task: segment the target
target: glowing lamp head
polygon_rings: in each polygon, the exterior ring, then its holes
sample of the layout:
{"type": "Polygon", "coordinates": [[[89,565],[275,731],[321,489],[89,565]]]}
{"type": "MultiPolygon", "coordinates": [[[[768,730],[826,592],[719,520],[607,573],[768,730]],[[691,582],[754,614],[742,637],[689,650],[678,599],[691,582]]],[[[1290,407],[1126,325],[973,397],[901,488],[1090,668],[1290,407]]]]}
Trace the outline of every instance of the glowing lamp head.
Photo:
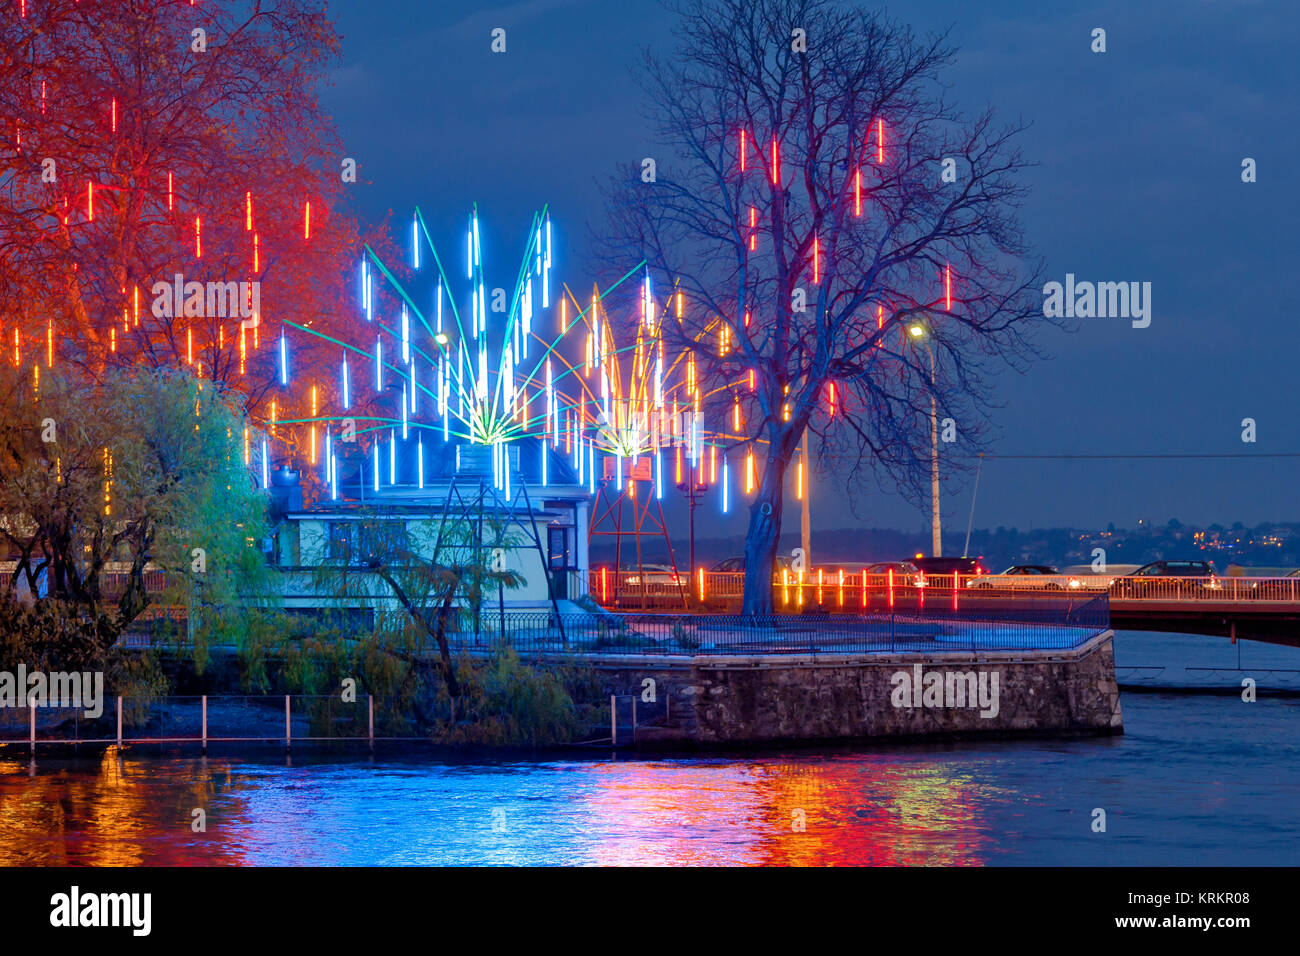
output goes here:
{"type": "Polygon", "coordinates": [[[915,324],[910,326],[908,331],[913,337],[918,338],[924,336],[926,332],[925,327],[919,324],[915,324]]]}
{"type": "Polygon", "coordinates": [[[446,345],[448,341],[448,337],[444,334],[440,333],[435,336],[435,341],[440,345],[446,345]]]}

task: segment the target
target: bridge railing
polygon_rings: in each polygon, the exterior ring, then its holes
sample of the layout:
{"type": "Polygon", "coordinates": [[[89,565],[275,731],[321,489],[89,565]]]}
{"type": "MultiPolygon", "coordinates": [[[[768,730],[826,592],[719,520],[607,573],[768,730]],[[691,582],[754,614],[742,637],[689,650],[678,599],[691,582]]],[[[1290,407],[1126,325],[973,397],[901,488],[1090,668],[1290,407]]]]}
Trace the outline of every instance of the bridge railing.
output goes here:
{"type": "MultiPolygon", "coordinates": [[[[1009,575],[900,574],[892,575],[849,571],[841,567],[800,572],[783,569],[773,575],[775,609],[784,612],[810,610],[859,612],[881,608],[935,608],[943,604],[961,609],[976,602],[1033,600],[1035,595],[1108,595],[1115,601],[1248,602],[1300,603],[1300,577],[1164,577],[1109,574],[1009,575]]],[[[739,609],[744,587],[744,572],[697,570],[693,577],[686,568],[675,572],[653,570],[643,574],[630,570],[615,572],[608,567],[591,570],[590,594],[601,606],[623,610],[660,610],[691,609],[731,611],[739,609]]]]}

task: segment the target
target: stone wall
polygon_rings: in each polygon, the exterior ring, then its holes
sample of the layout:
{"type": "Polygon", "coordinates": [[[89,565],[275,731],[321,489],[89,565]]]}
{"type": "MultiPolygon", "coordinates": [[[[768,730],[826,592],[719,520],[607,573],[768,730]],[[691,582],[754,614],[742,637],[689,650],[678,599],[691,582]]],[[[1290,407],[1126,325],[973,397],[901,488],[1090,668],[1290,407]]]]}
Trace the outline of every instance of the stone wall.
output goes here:
{"type": "MultiPolygon", "coordinates": [[[[638,696],[638,723],[661,723],[667,709],[667,729],[644,729],[638,740],[716,746],[935,736],[1102,735],[1123,733],[1120,699],[1114,671],[1112,632],[1105,632],[1075,651],[816,656],[767,655],[742,658],[674,658],[652,657],[609,659],[594,665],[607,694],[638,696]],[[654,681],[656,702],[642,701],[646,677],[654,681]]],[[[630,721],[621,708],[620,721],[630,721]]]]}

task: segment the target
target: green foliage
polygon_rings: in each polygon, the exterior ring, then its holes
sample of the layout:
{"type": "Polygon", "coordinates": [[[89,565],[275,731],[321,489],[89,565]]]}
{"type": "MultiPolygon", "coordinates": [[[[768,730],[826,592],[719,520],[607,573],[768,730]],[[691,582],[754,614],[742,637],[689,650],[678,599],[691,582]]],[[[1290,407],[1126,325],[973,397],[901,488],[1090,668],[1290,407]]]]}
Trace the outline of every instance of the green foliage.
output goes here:
{"type": "Polygon", "coordinates": [[[521,573],[505,566],[502,557],[519,548],[521,541],[510,520],[488,506],[486,488],[481,487],[477,496],[464,503],[446,520],[409,525],[375,512],[359,520],[355,546],[318,564],[311,578],[317,593],[327,595],[339,606],[371,607],[375,620],[370,649],[399,661],[424,661],[435,649],[449,695],[454,698],[460,693],[449,637],[470,620],[479,620],[486,596],[526,585],[521,573]]]}
{"type": "Polygon", "coordinates": [[[674,640],[679,647],[687,649],[695,649],[699,647],[701,642],[694,632],[687,629],[683,622],[679,621],[675,621],[672,628],[672,633],[674,640]]]}
{"type": "Polygon", "coordinates": [[[6,579],[9,601],[0,607],[0,630],[32,631],[30,640],[80,660],[103,654],[154,599],[146,590],[146,575],[163,572],[168,586],[159,603],[190,607],[193,626],[189,641],[197,670],[204,669],[208,643],[228,642],[245,627],[237,608],[270,604],[269,571],[256,544],[265,536],[265,496],[254,487],[240,447],[245,422],[241,412],[208,384],[176,369],[117,369],[93,383],[55,369],[36,377],[0,363],[0,542],[15,560],[14,573],[6,579]],[[31,618],[17,618],[18,597],[37,609],[31,618]]]}
{"type": "Polygon", "coordinates": [[[574,701],[565,685],[565,676],[562,672],[541,667],[524,665],[512,649],[508,649],[480,664],[463,657],[460,663],[464,694],[456,703],[457,719],[433,732],[435,742],[454,745],[511,746],[544,746],[568,743],[576,740],[582,727],[574,701]]]}

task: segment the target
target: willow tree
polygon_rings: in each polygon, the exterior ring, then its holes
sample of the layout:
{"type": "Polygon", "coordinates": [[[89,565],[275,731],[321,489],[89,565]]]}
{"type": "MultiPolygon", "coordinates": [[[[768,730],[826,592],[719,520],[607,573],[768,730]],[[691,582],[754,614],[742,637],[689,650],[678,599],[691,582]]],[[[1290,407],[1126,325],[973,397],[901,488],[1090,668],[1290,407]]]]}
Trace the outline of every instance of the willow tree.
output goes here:
{"type": "Polygon", "coordinates": [[[642,67],[653,140],[648,160],[626,167],[611,184],[612,214],[601,248],[610,263],[626,268],[646,259],[657,286],[682,292],[683,307],[664,335],[694,356],[707,425],[728,436],[733,476],[753,470],[746,558],[745,612],[766,613],[772,610],[772,569],[781,528],[786,472],[806,431],[815,436],[821,466],[853,487],[872,474],[919,496],[929,474],[932,411],[970,446],[985,424],[987,368],[1032,354],[1025,334],[1042,315],[1037,276],[1017,219],[1025,164],[1014,142],[1022,127],[997,125],[990,109],[968,120],[949,104],[939,76],[955,55],[944,37],[919,38],[903,25],[833,0],[691,0],[674,6],[680,18],[672,57],[645,56],[642,67]]]}
{"type": "Polygon", "coordinates": [[[62,663],[100,661],[117,639],[154,603],[186,606],[209,628],[232,636],[239,630],[242,610],[252,604],[271,602],[271,583],[261,547],[266,533],[266,498],[243,459],[239,435],[245,421],[241,411],[220,396],[213,387],[179,370],[109,370],[97,384],[56,369],[15,370],[0,362],[0,546],[15,564],[0,588],[0,632],[46,642],[42,653],[62,663]],[[167,587],[163,593],[147,588],[147,575],[161,571],[167,587]]]}

